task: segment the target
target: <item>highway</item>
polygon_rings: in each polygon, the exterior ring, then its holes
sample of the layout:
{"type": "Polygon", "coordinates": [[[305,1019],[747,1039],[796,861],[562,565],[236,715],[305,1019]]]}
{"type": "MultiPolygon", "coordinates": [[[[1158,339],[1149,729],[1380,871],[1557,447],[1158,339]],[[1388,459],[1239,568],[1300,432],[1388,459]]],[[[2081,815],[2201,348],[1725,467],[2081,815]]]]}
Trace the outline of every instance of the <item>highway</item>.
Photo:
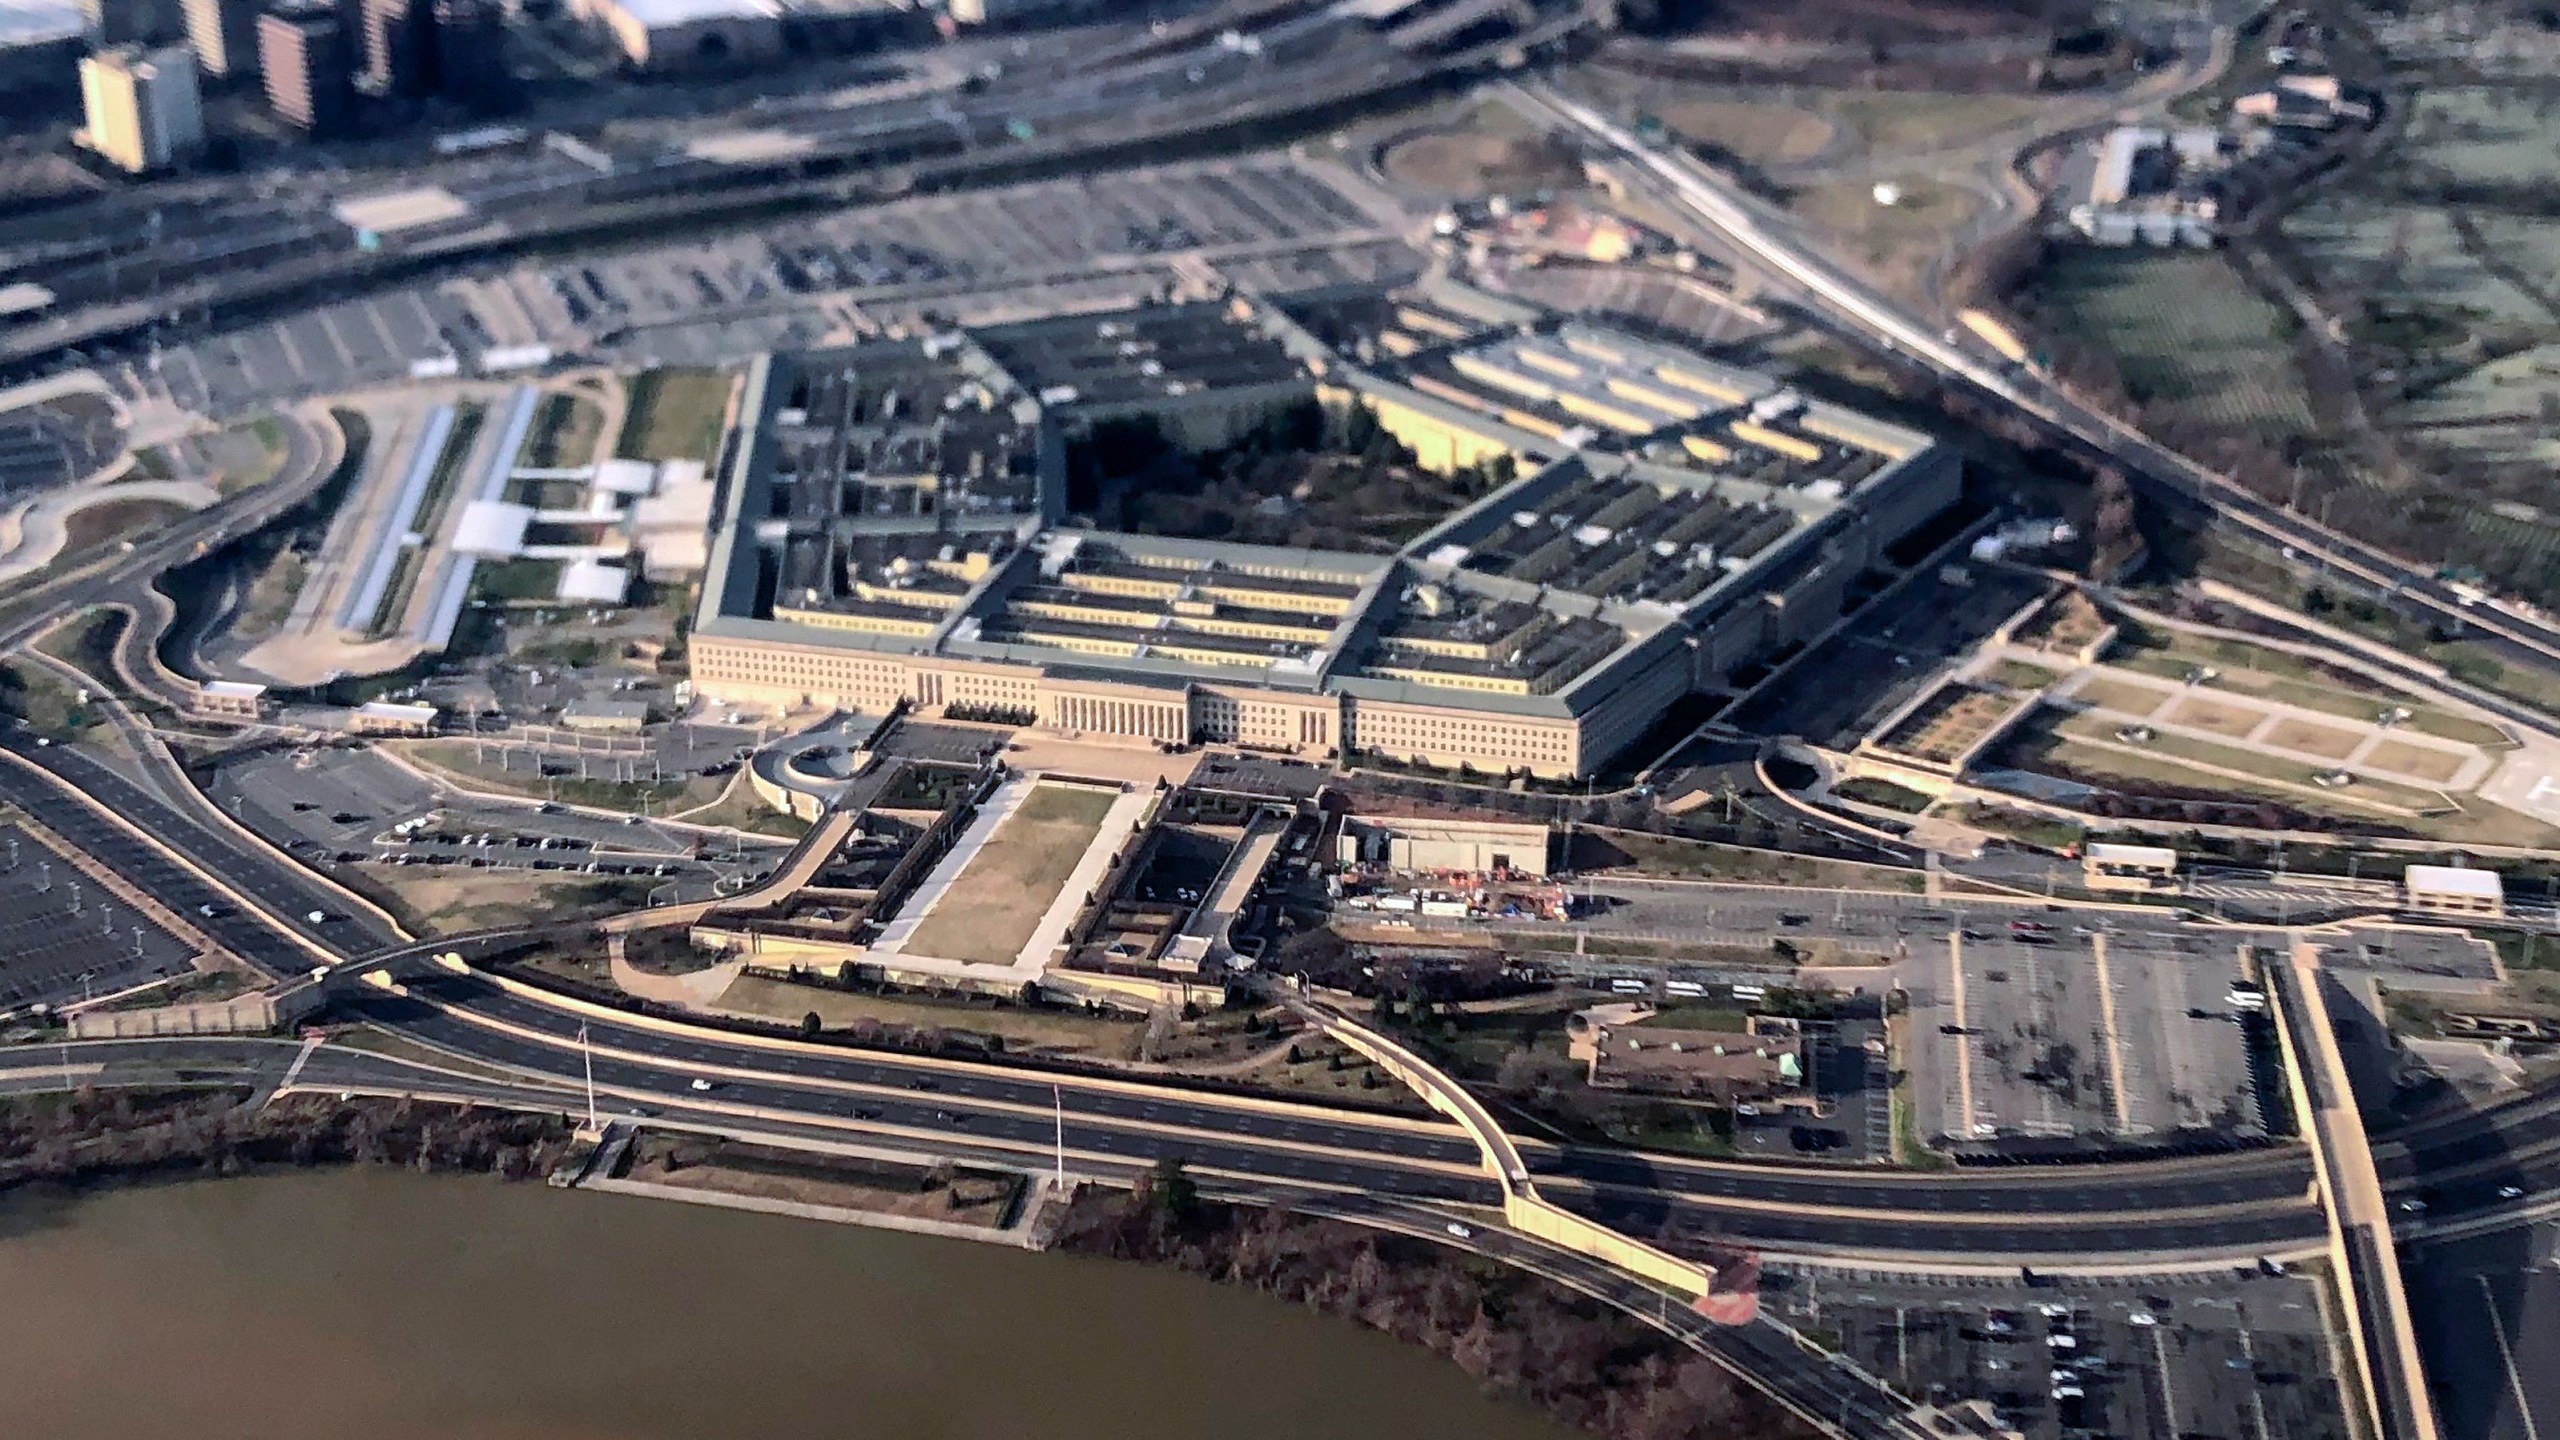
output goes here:
{"type": "Polygon", "coordinates": [[[2150,481],[2271,543],[2318,560],[2330,571],[2361,583],[2379,596],[2403,596],[2464,628],[2479,631],[2550,662],[2560,661],[2560,625],[2480,604],[2419,566],[2276,506],[2026,371],[1982,356],[1896,304],[1867,282],[1819,255],[1793,232],[1791,224],[1701,164],[1648,145],[1600,112],[1544,85],[1505,84],[1506,95],[1527,113],[1545,115],[1626,163],[1661,203],[1692,216],[1747,257],[1883,346],[2012,408],[2132,478],[2150,481]]]}
{"type": "Polygon", "coordinates": [[[847,203],[927,186],[952,186],[1102,164],[1322,117],[1492,65],[1499,51],[1562,40],[1587,22],[1578,9],[1561,8],[1515,39],[1443,55],[1407,53],[1359,22],[1312,1],[1271,6],[1238,23],[1258,47],[1234,48],[1205,31],[1104,55],[1089,65],[1065,55],[970,83],[853,106],[729,117],[775,143],[708,158],[683,141],[589,141],[555,133],[517,153],[470,156],[361,179],[298,180],[253,200],[229,194],[151,208],[113,202],[0,229],[0,263],[55,294],[54,309],[0,327],[0,364],[22,373],[95,358],[96,346],[251,306],[281,304],[534,246],[644,234],[661,239],[688,225],[777,214],[795,205],[847,203]],[[366,194],[439,186],[469,208],[455,221],[375,236],[365,244],[335,207],[366,194]]]}
{"type": "Polygon", "coordinates": [[[311,423],[287,410],[276,413],[288,450],[274,480],[162,525],[110,561],[62,576],[14,588],[0,609],[0,653],[17,649],[60,618],[112,599],[189,559],[260,530],[306,499],[326,482],[342,451],[337,438],[317,432],[311,423]]]}
{"type": "MultiPolygon", "coordinates": [[[[763,1111],[1040,1147],[1050,1143],[1052,1084],[1067,1103],[1072,1137],[1096,1154],[1142,1161],[1174,1153],[1244,1174],[1442,1199],[1491,1195],[1473,1171],[1474,1147],[1457,1133],[1233,1099],[1221,1094],[873,1052],[794,1047],[789,1052],[716,1030],[601,1019],[590,1022],[600,1083],[635,1096],[689,1093],[690,1082],[718,1070],[725,1099],[763,1111]],[[948,1088],[924,1092],[913,1081],[949,1075],[948,1088]]],[[[1725,1163],[1523,1143],[1531,1169],[1598,1211],[1663,1218],[1767,1246],[1922,1253],[2034,1255],[2283,1248],[2312,1233],[2318,1217],[2304,1201],[2308,1170],[2291,1154],[2095,1171],[2035,1168],[1935,1176],[1725,1163]]],[[[299,976],[322,954],[416,960],[451,948],[478,955],[523,938],[402,942],[369,916],[348,915],[301,870],[236,838],[219,837],[88,757],[9,736],[0,746],[0,794],[184,909],[216,907],[207,929],[273,975],[299,976]],[[40,777],[72,780],[191,863],[223,876],[266,915],[253,915],[40,777]],[[311,908],[334,916],[314,926],[311,908]]],[[[354,990],[364,1016],[456,1055],[564,1083],[577,1075],[579,1014],[474,977],[423,974],[407,1000],[354,990]]]]}

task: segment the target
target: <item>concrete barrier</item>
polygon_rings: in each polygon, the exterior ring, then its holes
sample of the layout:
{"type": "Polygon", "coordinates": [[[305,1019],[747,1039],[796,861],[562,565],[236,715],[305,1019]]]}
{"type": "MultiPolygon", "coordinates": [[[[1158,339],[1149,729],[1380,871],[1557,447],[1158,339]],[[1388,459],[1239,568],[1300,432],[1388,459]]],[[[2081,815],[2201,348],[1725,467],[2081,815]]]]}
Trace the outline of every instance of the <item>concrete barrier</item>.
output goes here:
{"type": "Polygon", "coordinates": [[[321,997],[317,987],[300,986],[281,994],[265,992],[228,999],[130,1010],[85,1009],[68,1015],[69,1036],[76,1041],[273,1033],[308,1016],[319,1008],[321,997]]]}

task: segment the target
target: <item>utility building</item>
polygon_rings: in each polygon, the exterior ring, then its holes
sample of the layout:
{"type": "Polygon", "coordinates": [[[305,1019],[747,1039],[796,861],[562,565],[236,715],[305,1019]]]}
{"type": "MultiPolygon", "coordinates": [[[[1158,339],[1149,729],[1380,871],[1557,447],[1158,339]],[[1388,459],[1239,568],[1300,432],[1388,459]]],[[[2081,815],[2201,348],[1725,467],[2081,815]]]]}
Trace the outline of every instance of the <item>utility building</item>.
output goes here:
{"type": "Polygon", "coordinates": [[[2408,910],[2433,914],[2495,918],[2505,915],[2502,878],[2494,871],[2464,867],[2413,865],[2404,870],[2404,904],[2408,910]]]}

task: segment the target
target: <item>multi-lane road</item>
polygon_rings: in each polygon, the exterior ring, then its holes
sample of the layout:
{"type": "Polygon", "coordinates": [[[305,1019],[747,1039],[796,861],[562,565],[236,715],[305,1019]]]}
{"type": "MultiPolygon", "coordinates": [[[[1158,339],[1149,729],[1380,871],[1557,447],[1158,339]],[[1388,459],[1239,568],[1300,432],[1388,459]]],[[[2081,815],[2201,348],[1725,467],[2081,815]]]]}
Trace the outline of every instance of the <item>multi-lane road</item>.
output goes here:
{"type": "MultiPolygon", "coordinates": [[[[407,997],[349,985],[350,1003],[372,1020],[460,1057],[560,1086],[581,1074],[580,1025],[586,1024],[600,1084],[638,1108],[653,1108],[707,1078],[721,1105],[824,1124],[1044,1153],[1062,1109],[1073,1150],[1135,1164],[1172,1154],[1239,1175],[1439,1199],[1488,1199],[1470,1144],[1453,1130],[1161,1084],[812,1046],[633,1018],[595,1016],[479,978],[412,963],[387,966],[411,978],[407,997]]],[[[2317,1237],[2307,1161],[2290,1149],[2141,1165],[1895,1174],[1822,1167],[1776,1167],[1528,1143],[1522,1148],[1543,1183],[1600,1211],[1652,1217],[1787,1251],[2043,1257],[2290,1250],[2317,1237]]],[[[273,975],[298,976],[326,956],[417,962],[452,948],[472,958],[522,941],[505,934],[468,941],[406,941],[273,852],[185,816],[147,790],[86,756],[11,736],[0,742],[0,795],[184,911],[214,908],[204,928],[273,975]],[[79,785],[123,823],[63,792],[63,781],[79,785]]],[[[2512,1134],[2476,1121],[2383,1156],[2386,1179],[2405,1191],[2441,1169],[2458,1176],[2427,1191],[2440,1217],[2512,1203],[2498,1192],[2527,1181],[2536,1195],[2560,1185],[2560,1108],[2527,1111],[2512,1134]]]]}
{"type": "Polygon", "coordinates": [[[1690,157],[1651,146],[1598,110],[1544,85],[1512,85],[1507,94],[1526,113],[1542,115],[1620,161],[1651,199],[1693,220],[1817,307],[1877,344],[2034,421],[2070,445],[2186,501],[2267,542],[2321,564],[2332,577],[2361,584],[2379,596],[2403,598],[2455,624],[2505,643],[2545,664],[2560,662],[2560,623],[2487,605],[2419,566],[2273,504],[2026,370],[1977,351],[1953,333],[1909,312],[1859,276],[1822,256],[1796,232],[1792,223],[1690,157]]]}

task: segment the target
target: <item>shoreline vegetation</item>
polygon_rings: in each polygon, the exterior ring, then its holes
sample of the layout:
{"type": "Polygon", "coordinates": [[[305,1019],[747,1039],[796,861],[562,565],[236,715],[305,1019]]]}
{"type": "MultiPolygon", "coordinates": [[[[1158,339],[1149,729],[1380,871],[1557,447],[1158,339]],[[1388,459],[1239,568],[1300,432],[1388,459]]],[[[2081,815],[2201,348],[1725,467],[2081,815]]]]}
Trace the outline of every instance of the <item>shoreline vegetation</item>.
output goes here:
{"type": "Polygon", "coordinates": [[[1632,1317],[1541,1277],[1434,1243],[1280,1209],[1228,1205],[1202,1199],[1178,1167],[1161,1167],[1133,1192],[1086,1190],[1075,1200],[1053,1248],[1072,1254],[1166,1266],[1215,1282],[1244,1286],[1431,1350],[1465,1370],[1492,1396],[1532,1408],[1573,1427],[1619,1440],[1796,1440],[1813,1432],[1721,1366],[1632,1317]]]}
{"type": "MultiPolygon", "coordinates": [[[[1431,1350],[1469,1372],[1489,1394],[1614,1440],[1794,1440],[1810,1432],[1720,1366],[1634,1319],[1537,1276],[1427,1242],[1291,1213],[1204,1201],[1178,1166],[1165,1166],[1129,1193],[1087,1188],[1073,1202],[1053,1248],[1070,1254],[1171,1267],[1215,1283],[1241,1285],[1431,1350]]],[[[527,1181],[545,1177],[574,1148],[570,1126],[558,1116],[416,1101],[298,1095],[251,1108],[244,1088],[88,1089],[0,1099],[0,1195],[41,1186],[87,1193],[127,1185],[329,1166],[369,1165],[527,1181]]]]}

